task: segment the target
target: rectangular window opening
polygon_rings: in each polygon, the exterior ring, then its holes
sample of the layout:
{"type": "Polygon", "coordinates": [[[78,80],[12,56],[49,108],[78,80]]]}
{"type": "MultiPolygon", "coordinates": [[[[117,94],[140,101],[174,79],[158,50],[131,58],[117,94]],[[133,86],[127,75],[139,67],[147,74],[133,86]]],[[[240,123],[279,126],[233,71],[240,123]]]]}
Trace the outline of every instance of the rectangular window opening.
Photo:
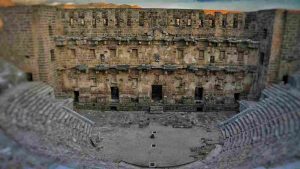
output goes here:
{"type": "Polygon", "coordinates": [[[116,49],[109,49],[110,55],[111,59],[112,58],[116,57],[116,49]]]}
{"type": "Polygon", "coordinates": [[[96,53],[95,49],[90,49],[90,58],[94,58],[92,59],[96,58],[96,53]]]}
{"type": "Polygon", "coordinates": [[[138,49],[132,49],[132,57],[134,58],[138,58],[138,49]]]}
{"type": "Polygon", "coordinates": [[[199,50],[199,60],[204,60],[204,50],[199,50]]]}
{"type": "Polygon", "coordinates": [[[242,51],[238,52],[238,56],[237,60],[240,62],[243,62],[244,58],[244,52],[240,52],[242,51]]]}
{"type": "Polygon", "coordinates": [[[210,63],[215,63],[215,56],[210,56],[210,63]]]}

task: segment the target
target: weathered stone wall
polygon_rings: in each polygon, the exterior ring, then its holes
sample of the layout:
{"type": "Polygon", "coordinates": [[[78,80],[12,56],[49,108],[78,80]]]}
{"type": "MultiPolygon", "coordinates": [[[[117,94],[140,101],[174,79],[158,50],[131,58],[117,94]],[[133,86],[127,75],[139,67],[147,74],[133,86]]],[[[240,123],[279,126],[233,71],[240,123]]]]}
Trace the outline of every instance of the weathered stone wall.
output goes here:
{"type": "Polygon", "coordinates": [[[13,63],[20,68],[25,72],[32,72],[34,80],[39,80],[38,75],[37,63],[36,54],[34,50],[33,40],[32,35],[32,21],[33,23],[32,12],[33,12],[31,7],[10,7],[8,8],[0,8],[0,17],[2,18],[3,26],[0,32],[0,44],[1,48],[0,53],[0,57],[4,58],[9,61],[13,63]]]}
{"type": "MultiPolygon", "coordinates": [[[[214,14],[208,14],[203,10],[173,9],[62,9],[60,14],[64,27],[64,31],[61,32],[61,35],[71,35],[78,36],[79,34],[87,36],[112,35],[114,36],[123,35],[127,36],[134,35],[148,35],[144,33],[152,33],[156,27],[158,31],[157,33],[168,34],[171,36],[182,35],[190,36],[215,37],[249,37],[249,30],[244,30],[245,20],[246,13],[230,13],[224,14],[217,12],[214,14]],[[163,32],[159,32],[159,30],[163,30],[163,32]]],[[[250,20],[247,24],[251,25],[253,21],[250,20]]]]}
{"type": "Polygon", "coordinates": [[[282,80],[284,75],[290,75],[294,72],[300,69],[300,17],[300,12],[298,11],[286,11],[284,15],[285,19],[284,31],[282,44],[281,51],[280,67],[279,72],[277,76],[278,80],[282,80]]]}
{"type": "Polygon", "coordinates": [[[33,16],[32,31],[32,35],[35,40],[34,39],[34,44],[37,54],[37,64],[39,71],[39,80],[45,82],[54,87],[56,84],[56,67],[54,45],[53,40],[52,40],[55,35],[56,19],[56,9],[51,7],[43,6],[37,6],[32,8],[34,9],[33,16]]]}
{"type": "MultiPolygon", "coordinates": [[[[278,10],[269,10],[254,12],[247,12],[225,13],[217,12],[212,14],[202,10],[160,9],[66,9],[54,7],[36,6],[22,9],[17,7],[1,9],[1,14],[4,19],[4,24],[11,17],[4,12],[29,10],[24,16],[28,20],[27,27],[19,27],[9,30],[13,25],[7,24],[2,33],[6,38],[19,37],[18,33],[23,33],[23,29],[32,30],[27,34],[30,43],[26,44],[32,49],[30,57],[23,60],[33,62],[25,66],[25,71],[33,73],[33,79],[44,81],[55,88],[56,95],[64,97],[73,97],[81,103],[111,104],[111,87],[118,87],[119,100],[120,104],[135,103],[151,104],[152,85],[162,85],[162,98],[160,102],[166,104],[195,104],[195,100],[199,100],[211,108],[215,104],[231,105],[241,98],[257,98],[268,83],[279,81],[277,77],[287,71],[292,72],[297,69],[297,60],[288,65],[281,61],[281,55],[287,55],[287,49],[297,50],[297,42],[289,37],[297,33],[297,23],[298,13],[294,11],[278,10]],[[195,98],[196,87],[203,89],[202,98],[195,98]],[[13,36],[12,32],[17,32],[17,36],[13,36]],[[283,43],[284,40],[291,43],[283,43]]],[[[23,45],[14,38],[10,51],[21,51],[18,47],[23,45]]],[[[16,56],[22,60],[22,56],[16,56]]],[[[4,40],[3,44],[7,45],[4,40]]]]}
{"type": "Polygon", "coordinates": [[[245,97],[250,92],[252,81],[258,60],[258,43],[247,38],[253,37],[256,32],[253,26],[254,20],[247,20],[247,29],[244,29],[246,13],[234,13],[224,14],[220,13],[208,14],[201,10],[136,9],[77,9],[73,10],[61,10],[60,16],[63,26],[63,31],[57,33],[61,35],[56,38],[57,51],[59,66],[58,78],[62,83],[57,89],[57,93],[62,96],[67,95],[72,96],[74,90],[79,92],[79,102],[88,103],[92,102],[102,104],[109,103],[111,99],[111,87],[119,87],[120,102],[125,103],[133,101],[150,104],[151,100],[152,85],[162,85],[163,99],[164,104],[194,104],[196,87],[203,88],[203,100],[208,104],[234,104],[234,93],[239,93],[245,97]]]}
{"type": "Polygon", "coordinates": [[[56,9],[52,7],[40,6],[15,6],[17,7],[0,8],[0,15],[3,19],[3,27],[0,31],[0,44],[1,48],[0,52],[0,56],[13,63],[23,70],[29,76],[29,80],[37,80],[45,82],[55,87],[55,67],[54,62],[51,61],[51,51],[54,47],[51,37],[55,35],[56,9]],[[50,34],[50,26],[53,32],[50,34]]]}

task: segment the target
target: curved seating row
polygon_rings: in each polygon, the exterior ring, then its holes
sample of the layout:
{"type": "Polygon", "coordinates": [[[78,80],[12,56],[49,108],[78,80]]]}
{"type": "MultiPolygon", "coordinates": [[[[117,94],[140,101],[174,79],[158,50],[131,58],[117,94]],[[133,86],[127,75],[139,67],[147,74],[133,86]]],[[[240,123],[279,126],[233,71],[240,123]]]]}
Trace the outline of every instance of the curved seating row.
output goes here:
{"type": "Polygon", "coordinates": [[[272,85],[272,86],[264,90],[259,101],[248,106],[247,103],[242,101],[242,111],[238,114],[220,124],[219,127],[223,136],[223,147],[221,153],[212,160],[205,163],[211,168],[254,168],[258,166],[274,162],[295,156],[300,153],[300,91],[295,89],[295,87],[290,85],[272,85]]]}
{"type": "Polygon", "coordinates": [[[13,126],[17,126],[22,129],[39,132],[46,135],[51,135],[51,133],[56,133],[55,137],[60,138],[60,140],[66,143],[71,141],[79,145],[89,145],[89,138],[91,135],[91,133],[93,122],[87,119],[75,112],[71,110],[63,105],[55,103],[53,99],[53,89],[49,86],[42,83],[36,82],[29,82],[18,86],[13,90],[8,91],[2,99],[0,107],[1,111],[0,119],[1,123],[1,126],[8,128],[13,126]],[[3,100],[4,97],[7,100],[3,100]]]}

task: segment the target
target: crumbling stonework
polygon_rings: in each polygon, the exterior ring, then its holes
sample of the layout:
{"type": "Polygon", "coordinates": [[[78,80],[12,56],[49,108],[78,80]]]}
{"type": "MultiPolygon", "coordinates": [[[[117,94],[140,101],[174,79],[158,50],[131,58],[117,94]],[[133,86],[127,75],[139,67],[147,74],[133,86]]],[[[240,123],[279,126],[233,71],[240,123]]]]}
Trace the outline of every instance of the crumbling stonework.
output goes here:
{"type": "Polygon", "coordinates": [[[237,109],[237,101],[243,98],[253,99],[258,97],[262,89],[270,83],[280,81],[283,74],[288,74],[295,71],[299,62],[299,53],[295,52],[294,59],[289,61],[288,68],[282,58],[286,58],[287,49],[296,49],[299,42],[288,38],[300,30],[296,21],[300,18],[298,12],[282,10],[270,10],[254,12],[220,13],[207,13],[203,10],[159,9],[65,9],[56,7],[35,6],[23,8],[19,7],[0,9],[0,17],[4,17],[4,30],[0,32],[2,48],[6,46],[7,50],[1,50],[1,55],[6,56],[4,51],[11,51],[16,58],[8,58],[17,64],[34,80],[41,80],[53,86],[58,97],[74,97],[77,108],[110,110],[149,110],[152,105],[161,105],[164,111],[199,111],[217,109],[237,109]],[[23,25],[11,29],[14,25],[7,20],[14,19],[17,24],[22,19],[23,25]],[[25,41],[18,41],[21,36],[25,41]]]}

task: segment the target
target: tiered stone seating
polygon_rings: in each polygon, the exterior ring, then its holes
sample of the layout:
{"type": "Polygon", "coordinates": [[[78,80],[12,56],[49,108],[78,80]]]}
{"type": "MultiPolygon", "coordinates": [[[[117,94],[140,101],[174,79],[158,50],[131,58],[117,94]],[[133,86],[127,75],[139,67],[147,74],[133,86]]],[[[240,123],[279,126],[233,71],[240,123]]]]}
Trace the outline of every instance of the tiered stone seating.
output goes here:
{"type": "Polygon", "coordinates": [[[205,161],[205,165],[196,167],[225,169],[230,168],[254,168],[266,164],[275,163],[279,160],[285,160],[293,157],[300,153],[300,88],[300,79],[295,79],[294,77],[292,84],[282,85],[273,85],[263,91],[259,102],[249,105],[247,101],[241,101],[241,112],[233,117],[221,123],[219,126],[224,139],[221,153],[211,160],[205,161]]]}
{"type": "Polygon", "coordinates": [[[91,134],[91,128],[94,123],[88,119],[71,110],[63,104],[58,104],[54,101],[53,90],[50,86],[37,82],[27,82],[20,85],[13,89],[6,92],[0,101],[1,102],[0,109],[1,110],[0,117],[1,127],[11,130],[23,130],[32,132],[36,132],[48,138],[53,138],[53,143],[58,142],[67,146],[73,144],[88,146],[90,143],[89,138],[91,134]]]}

